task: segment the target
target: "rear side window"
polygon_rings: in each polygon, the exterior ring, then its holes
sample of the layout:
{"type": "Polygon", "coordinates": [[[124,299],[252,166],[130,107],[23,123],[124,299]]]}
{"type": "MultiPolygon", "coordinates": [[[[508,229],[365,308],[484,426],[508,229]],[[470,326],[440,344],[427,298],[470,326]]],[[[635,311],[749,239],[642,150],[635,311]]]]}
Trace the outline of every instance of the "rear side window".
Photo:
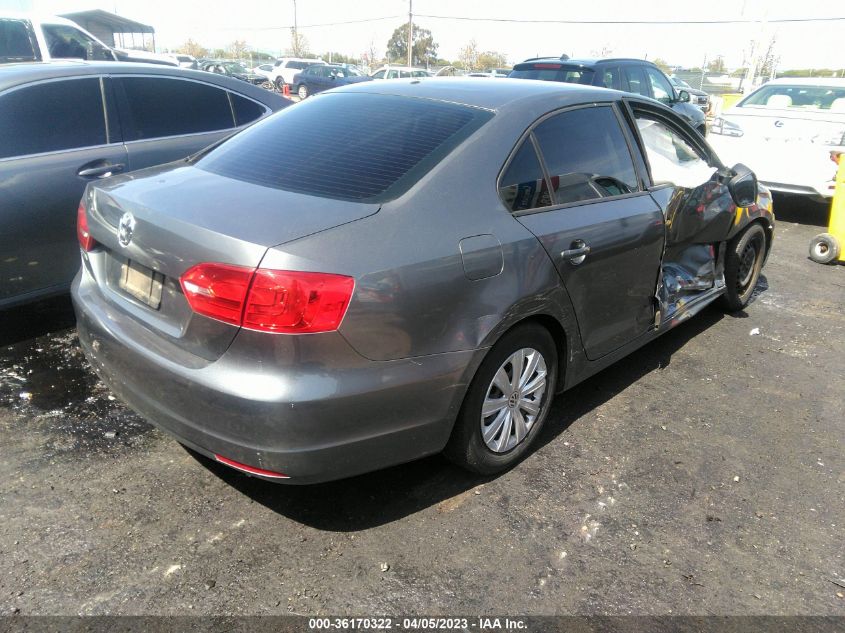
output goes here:
{"type": "Polygon", "coordinates": [[[35,45],[30,33],[29,23],[20,20],[0,19],[0,61],[40,61],[41,57],[35,45]]]}
{"type": "Polygon", "coordinates": [[[85,78],[49,82],[10,91],[0,96],[0,158],[26,155],[102,145],[107,142],[104,111],[99,78],[85,78]]]}
{"type": "Polygon", "coordinates": [[[257,184],[317,196],[356,201],[379,202],[401,195],[460,143],[493,116],[491,112],[474,108],[426,100],[385,95],[341,93],[314,98],[287,109],[233,137],[198,161],[196,166],[211,172],[257,184]]]}
{"type": "Polygon", "coordinates": [[[535,134],[549,173],[556,204],[561,204],[626,194],[638,190],[637,180],[630,152],[617,118],[611,106],[597,106],[563,112],[543,121],[535,129],[535,134]]]}
{"type": "Polygon", "coordinates": [[[515,212],[550,206],[552,202],[542,169],[530,138],[526,138],[516,153],[500,181],[499,188],[499,194],[505,204],[510,211],[515,212]]]}
{"type": "Polygon", "coordinates": [[[122,101],[122,111],[129,115],[121,117],[124,139],[130,141],[215,131],[234,127],[232,112],[226,90],[198,82],[160,77],[123,77],[116,80],[119,93],[121,86],[125,97],[122,101]]]}
{"type": "Polygon", "coordinates": [[[531,64],[522,64],[515,66],[514,70],[510,72],[509,77],[514,78],[544,80],[588,85],[592,83],[594,72],[592,69],[581,69],[554,63],[535,63],[531,64]]]}
{"type": "Polygon", "coordinates": [[[259,119],[266,111],[264,106],[256,102],[233,93],[230,93],[238,127],[259,119]]]}

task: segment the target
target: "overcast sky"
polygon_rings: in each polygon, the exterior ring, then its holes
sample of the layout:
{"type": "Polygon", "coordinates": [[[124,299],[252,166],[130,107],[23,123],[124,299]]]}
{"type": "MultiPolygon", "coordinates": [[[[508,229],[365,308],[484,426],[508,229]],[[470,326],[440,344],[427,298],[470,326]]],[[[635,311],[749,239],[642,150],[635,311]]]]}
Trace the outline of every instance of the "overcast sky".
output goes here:
{"type": "MultiPolygon", "coordinates": [[[[581,25],[545,23],[476,22],[431,18],[422,15],[480,17],[527,20],[723,20],[828,17],[845,17],[845,7],[840,0],[769,1],[761,0],[658,1],[600,0],[591,3],[550,0],[412,0],[416,24],[431,30],[441,57],[454,60],[470,39],[475,39],[480,50],[495,50],[504,53],[511,64],[536,55],[592,56],[604,52],[619,56],[661,58],[682,66],[700,66],[706,55],[709,60],[721,54],[730,68],[741,65],[750,41],[777,37],[776,53],[781,57],[779,68],[845,67],[845,21],[793,23],[694,25],[581,25]]],[[[190,37],[208,48],[224,47],[235,39],[245,39],[250,46],[276,55],[289,46],[294,14],[294,0],[240,0],[236,2],[190,2],[183,0],[0,0],[0,9],[56,14],[94,8],[104,9],[155,27],[157,47],[176,47],[190,37]]],[[[312,52],[322,53],[331,50],[359,57],[373,43],[378,54],[383,55],[392,30],[407,20],[408,0],[296,0],[298,22],[312,52]],[[389,19],[335,26],[308,26],[373,18],[389,19]]]]}

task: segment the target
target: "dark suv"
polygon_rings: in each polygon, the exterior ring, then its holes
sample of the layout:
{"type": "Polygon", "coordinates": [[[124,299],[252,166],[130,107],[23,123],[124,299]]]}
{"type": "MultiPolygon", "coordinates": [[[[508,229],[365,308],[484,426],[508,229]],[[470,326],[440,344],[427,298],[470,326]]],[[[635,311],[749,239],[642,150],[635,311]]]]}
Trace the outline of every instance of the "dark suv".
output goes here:
{"type": "Polygon", "coordinates": [[[654,64],[644,60],[620,58],[616,59],[571,59],[564,55],[560,57],[533,58],[516,65],[508,76],[514,78],[556,81],[603,87],[639,94],[659,101],[672,108],[703,136],[706,132],[705,116],[701,109],[691,103],[690,94],[685,90],[676,90],[663,72],[654,64]]]}

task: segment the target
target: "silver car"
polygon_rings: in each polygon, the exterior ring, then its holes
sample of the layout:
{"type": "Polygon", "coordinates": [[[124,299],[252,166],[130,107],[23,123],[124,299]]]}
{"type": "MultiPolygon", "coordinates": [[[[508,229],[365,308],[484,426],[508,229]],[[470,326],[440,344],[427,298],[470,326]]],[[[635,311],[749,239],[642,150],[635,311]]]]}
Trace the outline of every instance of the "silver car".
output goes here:
{"type": "Polygon", "coordinates": [[[67,62],[0,64],[0,270],[0,310],[57,293],[66,293],[78,267],[78,248],[75,236],[76,210],[86,184],[109,176],[184,158],[292,102],[281,97],[230,78],[165,66],[129,63],[66,61],[67,62]]]}
{"type": "Polygon", "coordinates": [[[72,287],[81,343],[93,367],[119,398],[186,445],[238,470],[270,480],[305,484],[349,476],[443,451],[457,463],[480,473],[496,473],[522,459],[541,432],[554,394],[573,386],[718,300],[729,310],[741,310],[750,299],[774,236],[770,197],[747,168],[726,169],[696,132],[669,109],[651,100],[602,88],[526,80],[414,79],[360,84],[337,89],[274,115],[186,163],[155,168],[88,187],[78,213],[82,267],[72,287]]]}

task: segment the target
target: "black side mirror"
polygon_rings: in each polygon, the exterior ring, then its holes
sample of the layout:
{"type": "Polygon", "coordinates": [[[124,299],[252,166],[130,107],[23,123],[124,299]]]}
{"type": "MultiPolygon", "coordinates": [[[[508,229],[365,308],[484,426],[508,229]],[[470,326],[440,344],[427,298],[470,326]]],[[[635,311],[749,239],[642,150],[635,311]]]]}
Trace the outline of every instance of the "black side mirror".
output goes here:
{"type": "Polygon", "coordinates": [[[690,93],[685,90],[680,90],[678,93],[678,101],[681,102],[686,103],[690,102],[690,93]]]}
{"type": "Polygon", "coordinates": [[[734,175],[728,183],[728,189],[733,200],[738,207],[748,207],[756,202],[758,194],[758,185],[756,175],[745,165],[738,163],[732,169],[734,175]]]}

